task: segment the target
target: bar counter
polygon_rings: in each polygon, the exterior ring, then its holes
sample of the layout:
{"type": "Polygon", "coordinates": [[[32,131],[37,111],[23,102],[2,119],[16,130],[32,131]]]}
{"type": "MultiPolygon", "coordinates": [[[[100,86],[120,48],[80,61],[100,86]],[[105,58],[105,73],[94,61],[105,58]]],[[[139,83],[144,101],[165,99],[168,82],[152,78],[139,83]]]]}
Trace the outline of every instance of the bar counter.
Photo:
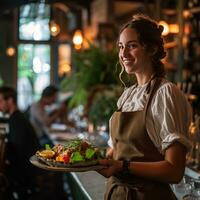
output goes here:
{"type": "MultiPolygon", "coordinates": [[[[96,172],[94,171],[91,171],[87,172],[78,172],[68,173],[68,179],[70,183],[73,200],[103,200],[106,187],[106,178],[105,178],[96,172]]],[[[196,180],[200,180],[200,174],[194,171],[187,167],[186,166],[185,172],[185,176],[196,179],[196,180]]],[[[184,195],[186,194],[183,188],[176,189],[175,184],[171,187],[175,190],[175,194],[178,200],[182,200],[184,195]]]]}
{"type": "Polygon", "coordinates": [[[103,200],[105,191],[105,187],[106,179],[95,171],[91,171],[87,172],[73,172],[68,174],[68,179],[70,183],[72,195],[74,199],[75,200],[80,200],[78,199],[85,200],[103,200]]]}

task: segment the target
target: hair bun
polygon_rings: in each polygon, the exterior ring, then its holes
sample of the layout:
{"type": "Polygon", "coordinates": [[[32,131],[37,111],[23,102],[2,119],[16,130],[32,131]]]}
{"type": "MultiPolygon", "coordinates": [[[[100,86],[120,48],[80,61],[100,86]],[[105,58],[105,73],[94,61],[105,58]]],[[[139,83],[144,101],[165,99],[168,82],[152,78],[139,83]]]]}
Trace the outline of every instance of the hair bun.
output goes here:
{"type": "Polygon", "coordinates": [[[160,33],[161,35],[162,33],[164,29],[164,28],[161,24],[160,26],[159,24],[158,29],[160,33]]]}

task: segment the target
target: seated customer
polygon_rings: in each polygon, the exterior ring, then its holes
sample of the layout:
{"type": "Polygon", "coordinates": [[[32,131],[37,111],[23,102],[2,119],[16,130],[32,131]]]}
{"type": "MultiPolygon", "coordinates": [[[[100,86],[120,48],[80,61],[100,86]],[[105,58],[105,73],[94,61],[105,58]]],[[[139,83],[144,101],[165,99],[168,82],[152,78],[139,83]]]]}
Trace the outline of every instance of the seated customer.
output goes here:
{"type": "Polygon", "coordinates": [[[35,129],[39,139],[42,146],[46,143],[49,143],[48,137],[46,133],[47,133],[48,129],[52,123],[56,122],[56,121],[63,112],[62,108],[59,108],[55,110],[50,114],[45,110],[46,106],[48,106],[56,102],[58,90],[55,86],[51,85],[50,85],[43,90],[41,97],[38,102],[32,104],[30,108],[30,112],[29,114],[30,120],[35,129]]]}
{"type": "Polygon", "coordinates": [[[63,189],[63,185],[62,174],[60,174],[38,169],[29,162],[29,158],[40,148],[39,142],[36,134],[31,124],[27,119],[22,112],[20,112],[17,106],[17,93],[13,88],[4,86],[5,87],[0,87],[0,112],[6,113],[10,115],[9,120],[9,130],[10,128],[8,139],[7,157],[8,163],[6,166],[6,175],[9,181],[9,186],[6,200],[12,200],[16,199],[23,200],[50,200],[57,199],[62,200],[67,199],[63,189]]]}
{"type": "Polygon", "coordinates": [[[0,110],[1,112],[9,114],[9,133],[8,138],[7,159],[8,163],[6,166],[6,175],[9,181],[9,186],[10,186],[9,190],[8,195],[11,195],[8,198],[9,200],[13,198],[13,194],[17,195],[19,199],[27,199],[28,192],[35,187],[36,168],[30,164],[29,159],[39,148],[39,142],[33,128],[29,122],[24,116],[18,109],[17,104],[17,93],[13,88],[4,86],[5,87],[0,87],[0,110]]]}

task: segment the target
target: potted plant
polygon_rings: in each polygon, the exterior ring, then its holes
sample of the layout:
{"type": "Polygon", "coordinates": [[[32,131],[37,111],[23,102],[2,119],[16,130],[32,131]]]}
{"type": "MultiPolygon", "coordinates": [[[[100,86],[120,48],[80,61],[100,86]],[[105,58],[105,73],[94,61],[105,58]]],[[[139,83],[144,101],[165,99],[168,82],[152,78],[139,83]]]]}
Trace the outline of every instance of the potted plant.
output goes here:
{"type": "Polygon", "coordinates": [[[74,94],[70,101],[69,106],[73,106],[83,105],[85,109],[85,113],[90,121],[96,125],[98,122],[107,121],[116,107],[116,102],[119,95],[119,88],[118,69],[116,69],[116,65],[118,58],[116,51],[114,50],[105,51],[99,47],[92,45],[91,44],[89,48],[78,52],[74,52],[72,56],[72,60],[74,71],[63,80],[60,85],[62,90],[67,91],[73,91],[74,94]]]}

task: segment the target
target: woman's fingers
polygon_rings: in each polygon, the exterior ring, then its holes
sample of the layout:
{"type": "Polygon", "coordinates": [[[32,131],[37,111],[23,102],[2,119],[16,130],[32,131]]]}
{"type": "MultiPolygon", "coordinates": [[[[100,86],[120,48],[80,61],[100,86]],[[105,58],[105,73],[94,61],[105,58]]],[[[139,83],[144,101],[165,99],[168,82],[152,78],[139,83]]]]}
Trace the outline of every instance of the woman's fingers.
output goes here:
{"type": "Polygon", "coordinates": [[[107,166],[111,165],[111,160],[105,159],[101,159],[103,160],[99,160],[99,164],[102,165],[107,166]]]}
{"type": "Polygon", "coordinates": [[[112,166],[113,164],[112,160],[104,159],[100,160],[99,159],[99,164],[104,166],[105,168],[99,170],[95,170],[102,175],[107,178],[111,176],[113,174],[112,170],[112,166]]]}
{"type": "Polygon", "coordinates": [[[112,170],[111,168],[104,168],[106,169],[96,170],[96,171],[105,177],[108,178],[113,175],[112,170]]]}
{"type": "Polygon", "coordinates": [[[106,154],[106,158],[110,158],[110,160],[113,156],[113,149],[112,148],[108,148],[106,154]]]}
{"type": "Polygon", "coordinates": [[[108,178],[109,177],[119,172],[120,170],[121,172],[122,166],[122,161],[111,160],[107,159],[101,159],[103,160],[99,160],[99,164],[103,166],[104,166],[106,167],[100,170],[97,170],[97,172],[104,176],[108,178]]]}

